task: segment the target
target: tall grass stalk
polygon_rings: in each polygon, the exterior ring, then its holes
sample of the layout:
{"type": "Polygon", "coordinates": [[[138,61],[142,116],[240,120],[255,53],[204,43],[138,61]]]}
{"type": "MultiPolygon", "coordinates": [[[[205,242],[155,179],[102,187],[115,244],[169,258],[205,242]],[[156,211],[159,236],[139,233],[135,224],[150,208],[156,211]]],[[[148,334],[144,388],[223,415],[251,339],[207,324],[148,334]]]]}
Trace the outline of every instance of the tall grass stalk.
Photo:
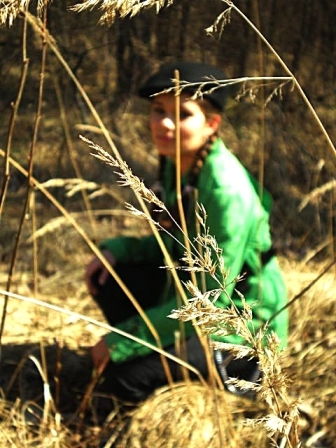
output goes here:
{"type": "MultiPolygon", "coordinates": [[[[50,35],[46,27],[46,23],[42,24],[38,19],[25,10],[24,15],[28,22],[36,33],[43,38],[43,54],[46,52],[47,46],[52,50],[74,83],[79,92],[82,96],[89,109],[102,131],[117,160],[121,161],[120,155],[109,133],[87,94],[70,68],[60,53],[54,40],[50,35]]],[[[157,332],[136,300],[111,266],[107,262],[98,249],[87,236],[82,228],[79,233],[93,250],[93,253],[100,259],[131,301],[150,330],[160,348],[161,343],[157,332]]],[[[165,257],[167,264],[171,267],[173,276],[181,295],[185,300],[185,293],[178,280],[176,273],[174,275],[174,266],[157,230],[153,224],[149,221],[151,227],[158,240],[165,257]]],[[[143,212],[149,217],[149,212],[145,203],[142,197],[137,190],[133,190],[143,212]]],[[[57,206],[76,228],[78,230],[79,226],[70,216],[63,207],[57,206]]],[[[166,359],[162,359],[164,366],[169,381],[171,381],[171,377],[166,359]]],[[[35,148],[37,133],[36,131],[33,138],[32,148],[35,148]]],[[[38,125],[40,117],[38,109],[36,122],[38,125]]],[[[27,177],[30,179],[32,171],[28,170],[27,177]]],[[[40,97],[41,101],[43,91],[40,87],[40,97]]],[[[40,186],[40,190],[45,194],[46,190],[40,186]]],[[[43,86],[43,77],[42,75],[40,86],[43,86]]],[[[6,307],[5,305],[3,314],[5,317],[6,307]]],[[[30,189],[30,183],[35,183],[30,180],[28,184],[30,189]]],[[[47,197],[50,199],[51,195],[48,193],[47,197]]],[[[57,201],[53,199],[54,205],[57,201]]],[[[46,12],[45,14],[45,22],[46,22],[46,12]]],[[[31,156],[31,165],[33,160],[31,156]]]]}
{"type": "MultiPolygon", "coordinates": [[[[87,94],[74,74],[60,53],[53,38],[46,32],[46,40],[49,46],[54,53],[82,96],[92,115],[96,119],[98,125],[102,130],[103,134],[107,141],[115,157],[119,162],[122,167],[123,162],[119,153],[109,133],[87,94]]],[[[180,294],[184,301],[186,300],[185,292],[179,281],[177,274],[174,271],[174,265],[169,254],[166,249],[164,244],[155,226],[151,220],[148,220],[149,224],[153,233],[156,237],[165,258],[167,264],[171,270],[173,278],[180,294]]],[[[148,217],[150,217],[148,209],[141,195],[137,189],[133,189],[135,195],[144,214],[148,217]]],[[[28,13],[26,15],[29,23],[39,35],[41,32],[41,28],[39,23],[35,17],[28,13]]],[[[155,335],[155,339],[159,342],[157,333],[142,311],[141,313],[142,317],[151,330],[152,334],[155,335]]],[[[109,271],[114,278],[120,283],[121,281],[117,276],[113,268],[109,267],[109,271]]],[[[99,251],[95,250],[95,253],[100,259],[101,255],[99,251]]],[[[123,284],[123,288],[129,295],[129,292],[123,284]]],[[[139,305],[135,303],[136,309],[139,309],[139,305]]]]}
{"type": "MultiPolygon", "coordinates": [[[[175,148],[176,146],[175,161],[176,185],[176,196],[179,216],[184,237],[184,242],[187,252],[190,252],[190,241],[188,237],[188,231],[187,226],[182,200],[182,190],[181,183],[182,179],[181,166],[181,143],[180,120],[180,93],[181,95],[180,75],[178,70],[175,70],[174,76],[175,76],[174,82],[175,84],[174,90],[175,98],[175,127],[176,125],[175,134],[175,148]]],[[[196,283],[196,278],[194,272],[191,272],[192,279],[195,285],[196,283]]]]}
{"type": "MultiPolygon", "coordinates": [[[[275,445],[283,447],[299,446],[299,442],[296,434],[297,426],[297,402],[288,397],[287,383],[280,366],[281,363],[277,353],[277,340],[271,335],[266,346],[262,345],[266,328],[262,329],[260,333],[253,334],[248,326],[250,311],[246,306],[243,317],[243,321],[239,321],[240,331],[252,346],[252,352],[245,346],[237,347],[221,346],[221,348],[232,350],[234,356],[240,356],[244,354],[256,354],[260,357],[265,379],[264,384],[256,391],[261,394],[269,406],[270,413],[262,420],[249,422],[253,425],[264,425],[269,431],[275,445]]],[[[237,311],[234,306],[224,312],[217,310],[211,301],[211,292],[198,291],[192,283],[187,285],[190,292],[194,294],[194,300],[185,302],[184,306],[174,312],[172,317],[183,319],[196,319],[201,327],[207,332],[214,329],[207,327],[209,317],[209,313],[213,315],[217,330],[226,331],[236,330],[234,323],[237,319],[237,311]]],[[[106,138],[113,152],[119,161],[119,155],[105,127],[87,95],[61,55],[54,40],[37,19],[25,11],[23,15],[39,35],[44,36],[45,40],[56,56],[80,92],[106,138]]],[[[278,78],[285,81],[292,81],[318,124],[327,141],[332,154],[335,154],[335,148],[315,110],[305,95],[297,80],[278,54],[261,33],[258,29],[231,1],[221,0],[229,6],[230,10],[235,10],[257,34],[262,42],[266,45],[289,76],[278,78]]],[[[7,151],[1,153],[6,159],[3,193],[1,197],[0,215],[6,195],[8,185],[9,169],[11,163],[29,178],[29,173],[11,159],[10,154],[11,141],[17,112],[25,82],[28,66],[28,60],[25,54],[23,63],[21,80],[16,102],[13,109],[12,119],[8,135],[7,151]]],[[[96,255],[101,258],[112,275],[116,276],[112,268],[107,264],[96,247],[71,214],[64,209],[48,191],[31,176],[28,183],[39,189],[58,209],[69,221],[96,255]]],[[[116,329],[73,312],[38,301],[13,294],[8,291],[0,291],[6,297],[22,300],[52,309],[57,312],[78,316],[82,319],[104,328],[108,331],[112,330],[138,342],[143,343],[127,333],[123,333],[116,329]]],[[[209,274],[211,266],[205,266],[204,259],[201,249],[197,245],[194,253],[195,246],[191,243],[191,248],[185,257],[191,269],[195,263],[196,268],[208,269],[209,274]]],[[[134,214],[138,214],[148,220],[155,234],[157,228],[150,220],[143,200],[142,193],[135,190],[137,196],[139,192],[139,201],[142,211],[131,209],[134,214]]],[[[289,302],[288,307],[293,304],[335,264],[334,260],[313,281],[289,302]]],[[[187,368],[191,368],[186,363],[167,354],[158,347],[147,344],[148,347],[177,362],[187,368]]],[[[134,14],[143,6],[157,5],[162,6],[165,2],[145,1],[126,13],[134,14]]],[[[272,79],[277,78],[242,78],[231,81],[233,83],[272,79]]],[[[225,289],[225,279],[218,279],[218,287],[221,292],[225,289]]],[[[84,7],[97,5],[99,1],[86,1],[84,7]]],[[[171,261],[166,253],[167,266],[172,268],[171,261]]],[[[6,20],[12,21],[14,16],[12,12],[6,20]]],[[[207,238],[198,239],[202,246],[207,238]]],[[[26,7],[29,1],[19,2],[26,7]]],[[[180,294],[187,298],[182,288],[180,294]]],[[[172,269],[173,275],[177,278],[175,270],[172,269]]],[[[103,4],[116,4],[111,1],[103,4]]],[[[241,383],[241,387],[250,386],[241,383]]]]}
{"type": "Polygon", "coordinates": [[[36,299],[31,297],[25,296],[4,290],[0,289],[0,293],[10,298],[15,299],[38,306],[49,309],[58,313],[61,313],[92,324],[110,332],[111,331],[145,346],[150,349],[175,362],[194,373],[202,384],[206,386],[206,383],[198,371],[198,370],[183,360],[169,353],[157,346],[142,340],[131,334],[102,322],[71,310],[36,299]]]}
{"type": "Polygon", "coordinates": [[[258,28],[253,23],[232,1],[228,0],[221,0],[240,15],[243,19],[251,28],[276,58],[276,59],[284,70],[290,77],[303,100],[306,105],[313,116],[326,140],[328,144],[328,148],[335,157],[336,155],[336,149],[331,139],[315,109],[307,97],[302,88],[299,82],[287,65],[271,44],[268,41],[258,28]]]}
{"type": "MultiPolygon", "coordinates": [[[[32,185],[39,189],[50,201],[66,218],[70,222],[92,251],[102,262],[106,268],[113,277],[132,303],[137,311],[148,327],[157,343],[158,347],[162,347],[159,337],[156,330],[151,323],[136,299],[131,293],[127,287],[122,281],[114,269],[106,259],[98,248],[89,237],[85,231],[74,218],[56,199],[46,188],[33,177],[31,177],[30,181],[32,185]]],[[[26,176],[28,176],[28,172],[19,164],[10,158],[10,163],[26,176]]],[[[163,360],[166,370],[168,378],[170,377],[168,366],[165,359],[163,360]]],[[[0,148],[0,155],[4,155],[4,153],[0,148]]],[[[7,296],[6,301],[7,303],[7,296]]]]}
{"type": "MultiPolygon", "coordinates": [[[[12,112],[7,135],[7,140],[5,152],[4,168],[3,179],[2,187],[0,195],[0,219],[1,219],[8,187],[10,175],[10,166],[9,159],[11,152],[12,144],[12,140],[16,123],[17,116],[24,89],[28,71],[29,60],[25,55],[23,58],[22,64],[20,81],[17,96],[15,100],[12,105],[12,112]]],[[[23,34],[25,37],[27,30],[27,24],[25,20],[24,22],[23,34]]],[[[23,38],[24,43],[26,38],[23,38]]]]}
{"type": "MultiPolygon", "coordinates": [[[[45,38],[45,34],[47,19],[47,10],[44,9],[42,30],[41,35],[42,41],[41,64],[38,92],[36,111],[33,132],[33,136],[28,157],[27,184],[26,192],[20,218],[17,232],[15,238],[15,242],[8,273],[7,290],[10,290],[12,276],[13,274],[17,256],[22,232],[29,204],[31,191],[31,179],[33,171],[33,164],[41,118],[44,83],[44,79],[46,67],[47,47],[45,38]]],[[[7,306],[7,299],[5,298],[1,319],[0,332],[0,347],[6,318],[7,306]]],[[[26,33],[26,26],[23,27],[26,33]]],[[[25,56],[26,50],[23,51],[25,56]]],[[[25,38],[23,42],[27,42],[25,38]]]]}
{"type": "MultiPolygon", "coordinates": [[[[77,178],[77,179],[83,180],[83,175],[80,167],[76,159],[74,145],[71,136],[69,125],[67,119],[65,107],[62,93],[57,76],[53,74],[52,78],[53,82],[60,112],[60,117],[63,127],[66,144],[68,151],[69,156],[77,178]]],[[[91,227],[94,237],[98,236],[97,235],[97,229],[89,199],[88,198],[86,190],[82,189],[81,192],[82,197],[91,227]]]]}
{"type": "MultiPolygon", "coordinates": [[[[246,303],[243,296],[240,297],[244,308],[242,312],[238,309],[226,292],[227,273],[224,267],[224,261],[215,238],[210,235],[206,225],[206,211],[200,206],[197,216],[204,231],[195,238],[204,251],[198,252],[194,243],[190,242],[190,248],[186,248],[183,260],[185,264],[184,270],[191,272],[204,272],[215,280],[218,286],[216,290],[201,292],[192,281],[185,282],[185,286],[191,297],[185,304],[175,311],[168,317],[178,319],[184,322],[193,321],[196,328],[200,328],[202,333],[208,336],[213,333],[223,335],[238,334],[245,341],[246,345],[242,346],[223,343],[213,343],[214,348],[231,352],[233,358],[251,357],[259,359],[261,370],[263,374],[263,383],[259,385],[236,379],[230,379],[231,383],[243,389],[252,389],[259,393],[269,407],[269,414],[259,421],[252,421],[252,425],[263,424],[270,433],[275,442],[280,437],[282,446],[291,446],[289,434],[295,439],[298,414],[296,401],[289,399],[285,375],[281,371],[280,361],[278,353],[279,342],[275,334],[268,334],[268,322],[258,332],[254,331],[252,325],[252,310],[246,303]],[[230,302],[230,307],[226,309],[218,308],[215,304],[216,300],[220,294],[225,294],[230,302]],[[216,274],[218,266],[222,279],[216,274]]],[[[91,148],[95,150],[94,155],[104,162],[120,170],[121,185],[138,189],[146,200],[155,204],[169,214],[168,208],[132,174],[125,163],[121,164],[100,147],[91,142],[87,141],[91,148]]],[[[131,208],[133,212],[139,216],[146,217],[143,213],[131,208]]]]}

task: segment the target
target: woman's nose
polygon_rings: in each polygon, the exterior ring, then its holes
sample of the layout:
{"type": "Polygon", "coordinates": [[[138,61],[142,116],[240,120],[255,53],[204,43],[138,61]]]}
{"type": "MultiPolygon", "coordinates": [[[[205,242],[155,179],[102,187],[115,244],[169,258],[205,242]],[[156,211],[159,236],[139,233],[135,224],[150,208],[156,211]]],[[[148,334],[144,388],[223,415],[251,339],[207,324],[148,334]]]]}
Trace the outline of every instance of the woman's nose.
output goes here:
{"type": "Polygon", "coordinates": [[[162,126],[166,127],[168,129],[175,129],[175,121],[174,117],[170,116],[165,116],[162,120],[161,122],[162,126]]]}

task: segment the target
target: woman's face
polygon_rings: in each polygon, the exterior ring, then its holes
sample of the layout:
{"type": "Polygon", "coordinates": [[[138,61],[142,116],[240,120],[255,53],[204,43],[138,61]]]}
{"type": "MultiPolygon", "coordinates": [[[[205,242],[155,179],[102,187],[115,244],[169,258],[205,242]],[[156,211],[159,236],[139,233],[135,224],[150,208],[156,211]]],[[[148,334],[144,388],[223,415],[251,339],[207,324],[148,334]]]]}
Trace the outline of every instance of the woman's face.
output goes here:
{"type": "MultiPolygon", "coordinates": [[[[205,144],[209,137],[217,131],[220,120],[220,115],[213,114],[208,119],[205,115],[198,102],[193,100],[186,94],[181,94],[180,99],[180,138],[182,171],[187,170],[193,162],[195,153],[205,144]]],[[[175,155],[176,128],[175,105],[176,98],[172,92],[167,94],[161,94],[155,97],[152,102],[150,112],[150,125],[153,141],[157,148],[159,154],[174,159],[175,155]]]]}

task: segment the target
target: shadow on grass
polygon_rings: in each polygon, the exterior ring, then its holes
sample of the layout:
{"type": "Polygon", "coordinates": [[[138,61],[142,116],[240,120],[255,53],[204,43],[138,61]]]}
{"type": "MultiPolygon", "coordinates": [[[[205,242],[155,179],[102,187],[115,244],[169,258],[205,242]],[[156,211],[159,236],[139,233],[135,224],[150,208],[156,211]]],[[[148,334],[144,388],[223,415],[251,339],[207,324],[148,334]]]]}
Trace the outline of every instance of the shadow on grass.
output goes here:
{"type": "Polygon", "coordinates": [[[9,344],[1,347],[0,375],[0,385],[4,399],[12,403],[18,399],[23,403],[32,402],[43,408],[47,399],[49,390],[55,407],[60,414],[75,412],[81,404],[92,378],[92,364],[87,347],[77,351],[55,344],[42,347],[38,344],[9,344]]]}

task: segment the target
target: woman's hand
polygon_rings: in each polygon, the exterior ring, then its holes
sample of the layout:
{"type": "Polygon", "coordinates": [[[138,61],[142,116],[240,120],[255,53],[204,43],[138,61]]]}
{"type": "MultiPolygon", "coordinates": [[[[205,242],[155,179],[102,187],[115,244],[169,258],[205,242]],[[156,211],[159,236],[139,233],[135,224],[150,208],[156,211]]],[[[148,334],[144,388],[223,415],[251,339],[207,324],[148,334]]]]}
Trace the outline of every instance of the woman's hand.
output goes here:
{"type": "MultiPolygon", "coordinates": [[[[99,285],[103,286],[106,282],[110,273],[108,271],[102,262],[98,257],[94,257],[91,261],[86,267],[85,272],[85,282],[89,292],[93,295],[97,294],[98,292],[97,284],[93,281],[93,277],[96,276],[99,285]]],[[[106,259],[107,259],[111,266],[116,266],[116,260],[112,253],[107,250],[103,250],[102,253],[106,259]]]]}
{"type": "Polygon", "coordinates": [[[104,369],[107,363],[110,359],[110,353],[107,346],[106,342],[104,338],[102,338],[99,342],[92,347],[91,348],[91,356],[94,366],[96,370],[103,369],[104,369]]]}

